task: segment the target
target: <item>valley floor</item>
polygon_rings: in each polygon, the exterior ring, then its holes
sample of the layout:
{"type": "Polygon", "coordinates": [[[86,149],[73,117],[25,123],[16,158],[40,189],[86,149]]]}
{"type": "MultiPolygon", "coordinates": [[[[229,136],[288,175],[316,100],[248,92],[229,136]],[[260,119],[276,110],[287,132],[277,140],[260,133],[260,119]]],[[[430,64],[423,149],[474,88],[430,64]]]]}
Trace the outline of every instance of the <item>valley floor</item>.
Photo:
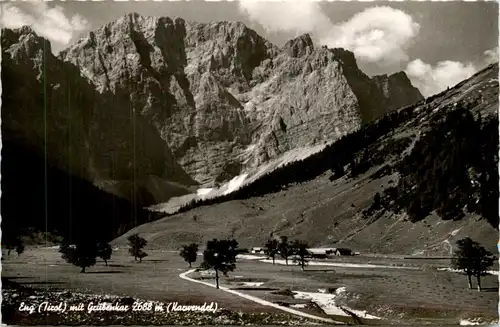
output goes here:
{"type": "MultiPolygon", "coordinates": [[[[334,266],[309,265],[303,272],[298,266],[266,263],[248,256],[238,260],[236,271],[221,279],[221,286],[235,291],[319,317],[328,317],[336,321],[351,323],[358,319],[363,323],[380,325],[389,324],[421,324],[454,325],[480,317],[488,323],[497,319],[498,291],[498,277],[494,275],[485,276],[482,282],[485,291],[468,290],[466,277],[458,273],[438,270],[448,265],[450,260],[421,260],[397,258],[359,256],[326,260],[334,266]],[[338,308],[343,308],[355,313],[357,318],[342,313],[338,308]]],[[[240,296],[187,280],[178,276],[188,270],[187,264],[174,251],[148,250],[149,256],[140,263],[133,260],[124,249],[115,250],[107,267],[101,260],[84,274],[79,273],[79,269],[64,262],[55,248],[27,248],[20,258],[16,255],[4,256],[1,279],[44,290],[61,290],[94,294],[108,294],[154,301],[199,305],[204,303],[217,302],[219,310],[223,308],[241,315],[265,314],[267,318],[259,320],[258,324],[299,323],[323,323],[284,313],[278,309],[251,301],[240,296]]],[[[192,272],[188,277],[214,284],[213,276],[207,272],[192,272]]],[[[217,320],[205,320],[204,324],[222,323],[217,320]]],[[[225,324],[241,324],[237,321],[228,319],[225,324]]]]}

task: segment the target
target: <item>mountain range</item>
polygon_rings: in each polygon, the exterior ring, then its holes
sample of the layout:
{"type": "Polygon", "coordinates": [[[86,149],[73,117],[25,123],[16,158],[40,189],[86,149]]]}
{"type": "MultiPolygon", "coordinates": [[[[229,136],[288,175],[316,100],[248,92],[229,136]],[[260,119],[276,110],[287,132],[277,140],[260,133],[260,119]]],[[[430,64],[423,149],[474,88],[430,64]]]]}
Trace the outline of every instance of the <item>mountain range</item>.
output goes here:
{"type": "MultiPolygon", "coordinates": [[[[147,239],[150,247],[175,249],[181,245],[191,242],[202,244],[213,238],[235,237],[243,247],[261,246],[269,238],[284,236],[305,241],[313,247],[348,247],[363,253],[450,256],[457,240],[467,237],[477,240],[493,253],[497,250],[499,218],[498,211],[498,152],[499,146],[498,117],[498,62],[485,68],[470,78],[419,103],[396,110],[304,158],[267,172],[258,179],[230,193],[218,197],[194,200],[183,205],[178,213],[136,227],[113,241],[119,247],[125,245],[127,236],[136,233],[147,239]]],[[[155,209],[162,210],[162,204],[155,209]]]]}
{"type": "Polygon", "coordinates": [[[2,29],[2,139],[4,143],[2,173],[10,179],[2,182],[2,194],[13,200],[8,202],[2,198],[2,214],[7,220],[15,218],[23,203],[36,203],[26,221],[65,221],[69,215],[76,224],[87,223],[92,210],[82,210],[87,202],[86,195],[75,201],[67,197],[83,184],[97,198],[105,197],[96,221],[107,220],[106,237],[113,237],[136,225],[157,218],[142,208],[177,199],[200,198],[200,193],[214,197],[230,193],[295,160],[301,160],[347,136],[360,130],[399,108],[423,102],[424,98],[403,72],[371,77],[361,72],[351,51],[315,46],[307,33],[278,46],[274,45],[243,24],[236,22],[199,23],[165,17],[145,17],[132,13],[90,32],[57,55],[52,54],[49,41],[39,36],[29,26],[14,30],[2,29]],[[35,187],[29,187],[31,181],[38,181],[35,187]],[[56,208],[53,217],[48,208],[56,208]]]}
{"type": "MultiPolygon", "coordinates": [[[[413,87],[404,72],[370,78],[358,69],[353,53],[345,50],[315,47],[307,34],[289,41],[282,47],[275,46],[241,23],[233,22],[194,23],[179,19],[145,17],[132,13],[92,31],[55,57],[51,52],[49,42],[27,27],[15,30],[2,30],[2,44],[7,96],[4,102],[4,124],[28,136],[30,143],[47,144],[47,154],[54,165],[78,175],[107,190],[125,196],[119,189],[130,181],[142,186],[144,198],[154,198],[155,202],[168,199],[171,194],[156,194],[154,184],[172,182],[187,186],[212,187],[228,181],[248,169],[257,167],[295,148],[333,141],[394,109],[424,99],[419,91],[413,87]]],[[[176,187],[161,185],[176,194],[184,191],[176,187]]]]}

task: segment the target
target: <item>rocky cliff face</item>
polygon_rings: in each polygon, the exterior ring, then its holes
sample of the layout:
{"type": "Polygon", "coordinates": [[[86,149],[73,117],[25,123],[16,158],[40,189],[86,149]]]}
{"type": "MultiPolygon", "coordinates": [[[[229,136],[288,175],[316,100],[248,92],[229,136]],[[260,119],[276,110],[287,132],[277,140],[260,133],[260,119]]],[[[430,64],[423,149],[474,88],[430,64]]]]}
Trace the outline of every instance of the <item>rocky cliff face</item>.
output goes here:
{"type": "Polygon", "coordinates": [[[395,109],[409,105],[424,99],[423,96],[417,88],[413,87],[405,72],[399,72],[391,75],[382,75],[374,76],[372,79],[385,99],[389,110],[395,109]]]}
{"type": "Polygon", "coordinates": [[[107,186],[118,180],[125,181],[150,179],[153,175],[162,181],[172,181],[185,185],[199,184],[209,186],[226,181],[249,168],[255,167],[292,149],[335,140],[399,106],[420,100],[422,95],[406,80],[389,77],[385,83],[382,78],[371,79],[358,69],[353,53],[342,49],[316,48],[307,34],[289,41],[281,48],[270,43],[239,22],[217,22],[202,24],[164,17],[158,18],[129,14],[92,32],[61,53],[57,59],[50,52],[48,42],[38,37],[28,28],[2,32],[2,77],[5,84],[2,120],[43,149],[44,139],[48,144],[50,159],[59,167],[81,172],[82,177],[107,186]]]}
{"type": "MultiPolygon", "coordinates": [[[[142,189],[144,185],[149,184],[151,176],[155,176],[162,180],[174,181],[185,185],[196,184],[175,160],[170,148],[165,144],[156,128],[130,106],[124,93],[97,92],[94,85],[81,77],[80,69],[53,56],[48,41],[37,36],[30,28],[25,27],[17,30],[2,30],[2,138],[4,142],[13,141],[22,141],[47,159],[48,165],[93,182],[98,185],[130,199],[142,197],[139,193],[149,193],[142,189]],[[123,188],[121,184],[129,184],[135,182],[133,186],[123,188]]],[[[186,190],[175,188],[174,194],[186,194],[186,190]]],[[[4,160],[15,160],[15,158],[4,158],[4,160]]],[[[44,167],[31,167],[35,169],[44,169],[44,167]]],[[[23,174],[22,170],[14,173],[23,174]]]]}

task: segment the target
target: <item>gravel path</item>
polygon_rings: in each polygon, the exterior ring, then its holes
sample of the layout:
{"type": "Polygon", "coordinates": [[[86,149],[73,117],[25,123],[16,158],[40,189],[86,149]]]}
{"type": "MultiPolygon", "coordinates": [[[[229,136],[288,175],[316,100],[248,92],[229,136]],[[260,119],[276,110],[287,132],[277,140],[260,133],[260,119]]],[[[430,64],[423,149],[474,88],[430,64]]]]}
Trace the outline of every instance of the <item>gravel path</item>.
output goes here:
{"type": "MultiPolygon", "coordinates": [[[[326,318],[316,316],[286,307],[281,306],[277,304],[264,300],[263,299],[230,289],[226,287],[220,286],[220,289],[224,291],[266,306],[270,306],[278,309],[288,313],[307,318],[324,322],[341,324],[345,324],[344,323],[336,321],[326,318]]],[[[193,269],[180,274],[179,277],[192,282],[201,284],[206,285],[212,287],[216,287],[213,284],[194,279],[186,276],[196,271],[196,269],[193,269]]]]}

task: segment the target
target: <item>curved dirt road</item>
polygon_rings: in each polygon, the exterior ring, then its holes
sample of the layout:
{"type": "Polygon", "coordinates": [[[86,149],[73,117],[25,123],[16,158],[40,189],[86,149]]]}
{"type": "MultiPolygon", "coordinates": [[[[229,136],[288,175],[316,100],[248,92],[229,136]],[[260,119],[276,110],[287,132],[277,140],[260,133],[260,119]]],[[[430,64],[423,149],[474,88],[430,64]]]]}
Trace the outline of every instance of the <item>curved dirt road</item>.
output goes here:
{"type": "MultiPolygon", "coordinates": [[[[321,317],[316,316],[286,307],[281,306],[277,304],[261,299],[257,297],[246,294],[221,286],[219,290],[236,295],[243,298],[265,306],[269,306],[280,310],[289,313],[300,316],[306,318],[317,320],[325,322],[332,323],[344,324],[344,323],[332,320],[332,319],[321,317]]],[[[205,285],[215,288],[216,286],[212,284],[191,278],[187,276],[195,271],[195,268],[187,271],[180,274],[179,277],[183,279],[188,281],[205,285]]]]}

